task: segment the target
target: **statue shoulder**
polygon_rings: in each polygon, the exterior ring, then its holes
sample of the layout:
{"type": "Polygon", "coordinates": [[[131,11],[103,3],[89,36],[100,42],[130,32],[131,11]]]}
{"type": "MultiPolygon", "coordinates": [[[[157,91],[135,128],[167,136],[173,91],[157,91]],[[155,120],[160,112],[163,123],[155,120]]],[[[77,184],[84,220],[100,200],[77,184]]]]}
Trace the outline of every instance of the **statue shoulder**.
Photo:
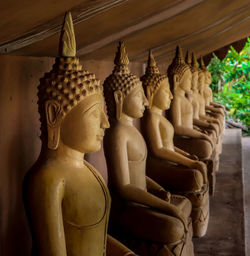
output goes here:
{"type": "Polygon", "coordinates": [[[24,186],[29,187],[31,190],[34,186],[34,188],[39,189],[40,187],[41,190],[50,188],[51,189],[52,187],[62,183],[64,184],[65,177],[64,177],[63,173],[61,166],[57,164],[54,162],[47,162],[49,163],[41,164],[35,164],[28,172],[25,177],[24,182],[24,186]]]}

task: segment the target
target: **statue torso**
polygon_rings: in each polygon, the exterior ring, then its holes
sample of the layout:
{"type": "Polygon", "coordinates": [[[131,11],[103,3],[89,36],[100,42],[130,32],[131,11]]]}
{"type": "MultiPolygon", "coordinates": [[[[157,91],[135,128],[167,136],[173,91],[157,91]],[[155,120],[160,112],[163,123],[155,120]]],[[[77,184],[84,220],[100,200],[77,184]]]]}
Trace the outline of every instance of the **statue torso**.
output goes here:
{"type": "MultiPolygon", "coordinates": [[[[98,256],[106,255],[106,236],[110,205],[110,197],[107,187],[102,178],[94,168],[89,164],[85,162],[85,166],[79,168],[55,161],[49,162],[49,168],[41,166],[42,168],[34,171],[31,177],[30,184],[28,184],[30,194],[34,190],[40,189],[34,184],[39,183],[43,186],[50,183],[52,179],[56,186],[58,180],[64,180],[64,191],[61,206],[61,211],[63,222],[65,239],[67,250],[67,256],[89,255],[98,256]]],[[[50,200],[47,198],[39,198],[39,200],[50,200]]],[[[59,221],[58,220],[55,216],[55,221],[59,221]]],[[[44,188],[40,187],[42,191],[44,188]]],[[[48,209],[41,209],[45,211],[48,209]]]]}
{"type": "Polygon", "coordinates": [[[212,100],[212,90],[208,87],[210,86],[206,86],[204,91],[205,105],[208,106],[209,106],[212,100]]]}
{"type": "MultiPolygon", "coordinates": [[[[126,145],[126,155],[121,156],[127,158],[129,168],[130,184],[134,185],[139,188],[146,190],[146,180],[145,176],[146,170],[146,166],[147,148],[144,139],[138,130],[134,126],[128,125],[123,124],[117,121],[112,128],[107,131],[107,135],[105,135],[105,142],[106,146],[114,148],[113,144],[117,137],[123,138],[118,142],[122,145],[116,145],[120,147],[126,145]]],[[[120,170],[114,170],[114,164],[109,160],[109,168],[112,172],[116,172],[120,170]]],[[[111,183],[115,184],[116,180],[110,180],[111,183]]],[[[108,176],[112,179],[113,175],[108,176]]],[[[116,161],[120,161],[117,158],[116,161]]]]}
{"type": "Polygon", "coordinates": [[[197,92],[193,92],[192,98],[193,114],[193,118],[199,119],[199,101],[197,100],[198,96],[198,93],[197,92]]]}
{"type": "MultiPolygon", "coordinates": [[[[151,122],[154,127],[155,125],[155,128],[153,129],[159,129],[161,142],[163,146],[164,147],[170,150],[174,151],[173,136],[174,138],[174,130],[173,126],[163,115],[147,111],[146,116],[146,122],[151,122]],[[157,124],[158,127],[156,127],[157,124]]],[[[150,133],[151,131],[152,130],[148,130],[147,133],[150,133]]],[[[147,125],[145,122],[145,126],[147,127],[147,125]]]]}
{"type": "Polygon", "coordinates": [[[199,115],[203,115],[207,114],[205,112],[205,100],[203,96],[201,94],[197,93],[197,99],[199,103],[199,115]]]}
{"type": "MultiPolygon", "coordinates": [[[[181,112],[180,114],[181,116],[181,120],[182,126],[190,128],[193,128],[193,110],[192,103],[187,99],[188,98],[182,95],[176,94],[173,96],[176,97],[176,104],[180,104],[180,108],[181,112]]],[[[174,100],[175,102],[175,99],[174,100]]]]}

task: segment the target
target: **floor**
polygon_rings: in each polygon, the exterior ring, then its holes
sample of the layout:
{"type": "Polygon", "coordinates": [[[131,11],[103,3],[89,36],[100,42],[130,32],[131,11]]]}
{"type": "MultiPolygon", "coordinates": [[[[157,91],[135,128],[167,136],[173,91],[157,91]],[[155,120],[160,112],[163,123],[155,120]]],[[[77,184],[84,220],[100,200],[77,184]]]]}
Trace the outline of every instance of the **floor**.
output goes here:
{"type": "Polygon", "coordinates": [[[210,221],[207,233],[203,238],[194,239],[195,253],[196,256],[245,256],[244,235],[244,219],[242,169],[241,162],[242,158],[241,133],[240,129],[227,129],[223,139],[223,151],[220,158],[220,167],[216,177],[217,179],[216,187],[214,196],[210,199],[210,221]]]}
{"type": "Polygon", "coordinates": [[[244,137],[242,140],[242,155],[243,171],[244,197],[244,201],[245,219],[245,242],[246,256],[250,256],[250,137],[244,137]]]}

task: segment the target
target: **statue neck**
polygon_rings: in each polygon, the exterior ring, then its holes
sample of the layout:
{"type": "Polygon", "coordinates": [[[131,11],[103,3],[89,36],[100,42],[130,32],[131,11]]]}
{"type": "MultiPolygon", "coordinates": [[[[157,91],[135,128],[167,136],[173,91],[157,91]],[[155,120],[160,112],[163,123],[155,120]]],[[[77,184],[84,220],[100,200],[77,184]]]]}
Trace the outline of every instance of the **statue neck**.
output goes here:
{"type": "Polygon", "coordinates": [[[152,106],[149,110],[149,112],[154,113],[160,115],[164,114],[163,113],[163,110],[162,110],[159,108],[155,106],[152,106]]]}
{"type": "Polygon", "coordinates": [[[65,165],[69,165],[80,168],[84,166],[84,162],[83,161],[84,157],[84,153],[78,151],[71,148],[66,145],[61,141],[60,141],[57,149],[56,150],[52,150],[47,148],[47,145],[43,145],[42,148],[40,156],[41,158],[45,158],[48,160],[56,160],[65,164],[65,165]]]}
{"type": "Polygon", "coordinates": [[[185,96],[185,91],[183,90],[179,87],[175,90],[175,94],[183,96],[185,96]]]}
{"type": "Polygon", "coordinates": [[[122,112],[120,119],[117,121],[125,125],[131,126],[135,126],[133,124],[133,118],[123,113],[122,112]]]}

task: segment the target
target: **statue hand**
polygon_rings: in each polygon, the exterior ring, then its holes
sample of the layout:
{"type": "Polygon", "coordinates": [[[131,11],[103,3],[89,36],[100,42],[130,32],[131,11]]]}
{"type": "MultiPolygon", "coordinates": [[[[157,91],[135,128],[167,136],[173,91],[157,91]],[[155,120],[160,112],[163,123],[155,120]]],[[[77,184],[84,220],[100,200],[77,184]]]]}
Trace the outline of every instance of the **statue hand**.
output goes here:
{"type": "Polygon", "coordinates": [[[202,163],[204,162],[198,161],[194,161],[193,165],[192,163],[192,168],[199,170],[202,174],[203,176],[204,182],[206,185],[208,181],[207,178],[207,168],[206,164],[202,163]]]}
{"type": "Polygon", "coordinates": [[[186,233],[188,230],[188,225],[186,216],[175,206],[170,204],[167,205],[170,205],[171,212],[167,211],[167,212],[171,214],[171,216],[172,216],[178,219],[183,223],[185,231],[186,233]]]}
{"type": "Polygon", "coordinates": [[[167,202],[170,202],[171,197],[171,193],[168,191],[162,189],[160,190],[154,191],[154,195],[167,202]]]}
{"type": "Polygon", "coordinates": [[[214,150],[214,146],[215,146],[213,141],[212,141],[208,135],[204,134],[203,133],[203,137],[202,135],[201,138],[207,140],[211,145],[214,150]]]}
{"type": "Polygon", "coordinates": [[[197,160],[196,161],[200,159],[195,155],[193,154],[191,155],[188,156],[188,157],[193,160],[197,160]]]}

